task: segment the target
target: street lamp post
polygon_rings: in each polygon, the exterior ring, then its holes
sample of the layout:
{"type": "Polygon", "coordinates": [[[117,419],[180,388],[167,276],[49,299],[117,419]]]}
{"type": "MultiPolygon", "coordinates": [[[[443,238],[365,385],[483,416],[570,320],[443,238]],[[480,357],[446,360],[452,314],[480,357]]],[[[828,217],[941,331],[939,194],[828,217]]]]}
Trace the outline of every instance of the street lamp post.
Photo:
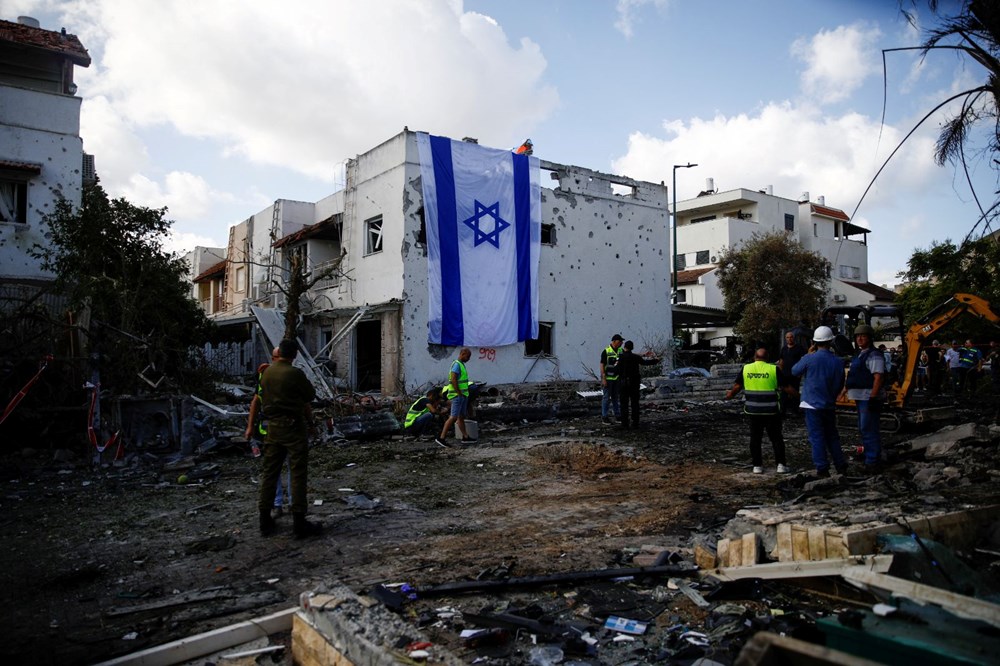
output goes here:
{"type": "Polygon", "coordinates": [[[672,172],[672,191],[673,203],[672,208],[673,240],[673,256],[671,257],[672,269],[672,303],[677,303],[678,287],[677,280],[678,276],[677,265],[678,248],[677,247],[677,235],[676,208],[677,204],[676,185],[676,170],[679,168],[690,168],[698,166],[698,164],[688,163],[681,165],[673,165],[672,172]]]}

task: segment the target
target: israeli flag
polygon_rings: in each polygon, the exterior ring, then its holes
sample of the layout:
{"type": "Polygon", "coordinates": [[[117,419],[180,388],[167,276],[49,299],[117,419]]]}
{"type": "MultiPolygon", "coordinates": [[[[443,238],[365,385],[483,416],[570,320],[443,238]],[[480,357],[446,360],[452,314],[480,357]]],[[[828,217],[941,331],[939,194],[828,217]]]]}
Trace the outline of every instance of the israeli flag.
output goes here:
{"type": "Polygon", "coordinates": [[[417,137],[421,170],[428,255],[429,311],[429,342],[451,346],[502,346],[538,337],[538,272],[541,230],[540,168],[537,158],[418,132],[417,137]]]}

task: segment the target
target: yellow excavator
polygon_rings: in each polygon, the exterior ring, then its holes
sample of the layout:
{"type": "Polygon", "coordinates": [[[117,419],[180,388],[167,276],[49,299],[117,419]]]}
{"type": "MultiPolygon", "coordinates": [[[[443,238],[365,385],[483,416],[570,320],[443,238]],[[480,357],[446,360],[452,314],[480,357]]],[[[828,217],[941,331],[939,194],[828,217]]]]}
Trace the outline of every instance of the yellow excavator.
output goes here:
{"type": "MultiPolygon", "coordinates": [[[[971,294],[957,293],[916,321],[906,330],[903,325],[902,313],[897,306],[835,306],[824,310],[824,323],[832,326],[835,332],[840,331],[834,343],[835,352],[843,357],[853,354],[853,346],[848,337],[854,325],[863,323],[871,326],[876,319],[892,318],[897,322],[901,333],[905,330],[902,341],[902,361],[896,380],[886,385],[887,406],[892,411],[882,417],[894,420],[896,429],[905,421],[917,423],[934,420],[950,415],[955,410],[951,407],[912,409],[911,400],[920,353],[938,331],[958,317],[967,314],[1000,327],[1000,317],[987,300],[971,294]]],[[[850,400],[838,403],[838,407],[853,408],[854,402],[850,400]]]]}

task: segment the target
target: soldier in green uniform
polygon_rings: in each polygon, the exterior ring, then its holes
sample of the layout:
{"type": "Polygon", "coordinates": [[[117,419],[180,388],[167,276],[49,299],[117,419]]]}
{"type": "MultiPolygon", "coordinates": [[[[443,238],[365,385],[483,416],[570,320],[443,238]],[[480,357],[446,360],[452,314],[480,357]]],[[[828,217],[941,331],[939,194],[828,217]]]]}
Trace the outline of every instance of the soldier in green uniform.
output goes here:
{"type": "Polygon", "coordinates": [[[308,433],[316,430],[312,417],[311,403],[315,398],[315,389],[301,370],[291,364],[298,352],[298,343],[293,340],[282,340],[278,347],[280,357],[265,370],[261,378],[261,400],[264,411],[268,416],[268,427],[262,467],[262,476],[259,499],[260,529],[262,536],[272,535],[276,527],[270,510],[282,464],[288,457],[291,471],[293,530],[297,539],[320,534],[321,526],[306,520],[306,497],[308,462],[308,433]]]}

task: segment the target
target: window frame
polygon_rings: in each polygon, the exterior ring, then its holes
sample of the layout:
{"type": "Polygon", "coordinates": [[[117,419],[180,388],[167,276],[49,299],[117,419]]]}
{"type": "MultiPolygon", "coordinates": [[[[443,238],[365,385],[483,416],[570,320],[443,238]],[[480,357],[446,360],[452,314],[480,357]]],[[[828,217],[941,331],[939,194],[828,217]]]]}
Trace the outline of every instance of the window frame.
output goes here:
{"type": "MultiPolygon", "coordinates": [[[[13,201],[14,207],[12,213],[14,219],[7,219],[0,213],[0,223],[24,225],[28,223],[27,215],[28,201],[29,178],[25,177],[20,177],[7,172],[0,172],[0,185],[6,185],[13,186],[14,190],[14,196],[13,201]]],[[[4,209],[0,208],[0,212],[4,209]]]]}
{"type": "Polygon", "coordinates": [[[554,356],[553,351],[553,346],[555,322],[545,322],[539,321],[539,338],[530,339],[524,340],[524,357],[528,358],[549,357],[554,356]],[[536,345],[540,348],[536,351],[530,350],[529,345],[534,346],[536,345]]]}
{"type": "Polygon", "coordinates": [[[363,256],[368,256],[380,253],[384,250],[384,220],[382,215],[378,215],[364,220],[365,243],[363,256]],[[377,242],[373,243],[373,227],[378,224],[377,242]]]}

